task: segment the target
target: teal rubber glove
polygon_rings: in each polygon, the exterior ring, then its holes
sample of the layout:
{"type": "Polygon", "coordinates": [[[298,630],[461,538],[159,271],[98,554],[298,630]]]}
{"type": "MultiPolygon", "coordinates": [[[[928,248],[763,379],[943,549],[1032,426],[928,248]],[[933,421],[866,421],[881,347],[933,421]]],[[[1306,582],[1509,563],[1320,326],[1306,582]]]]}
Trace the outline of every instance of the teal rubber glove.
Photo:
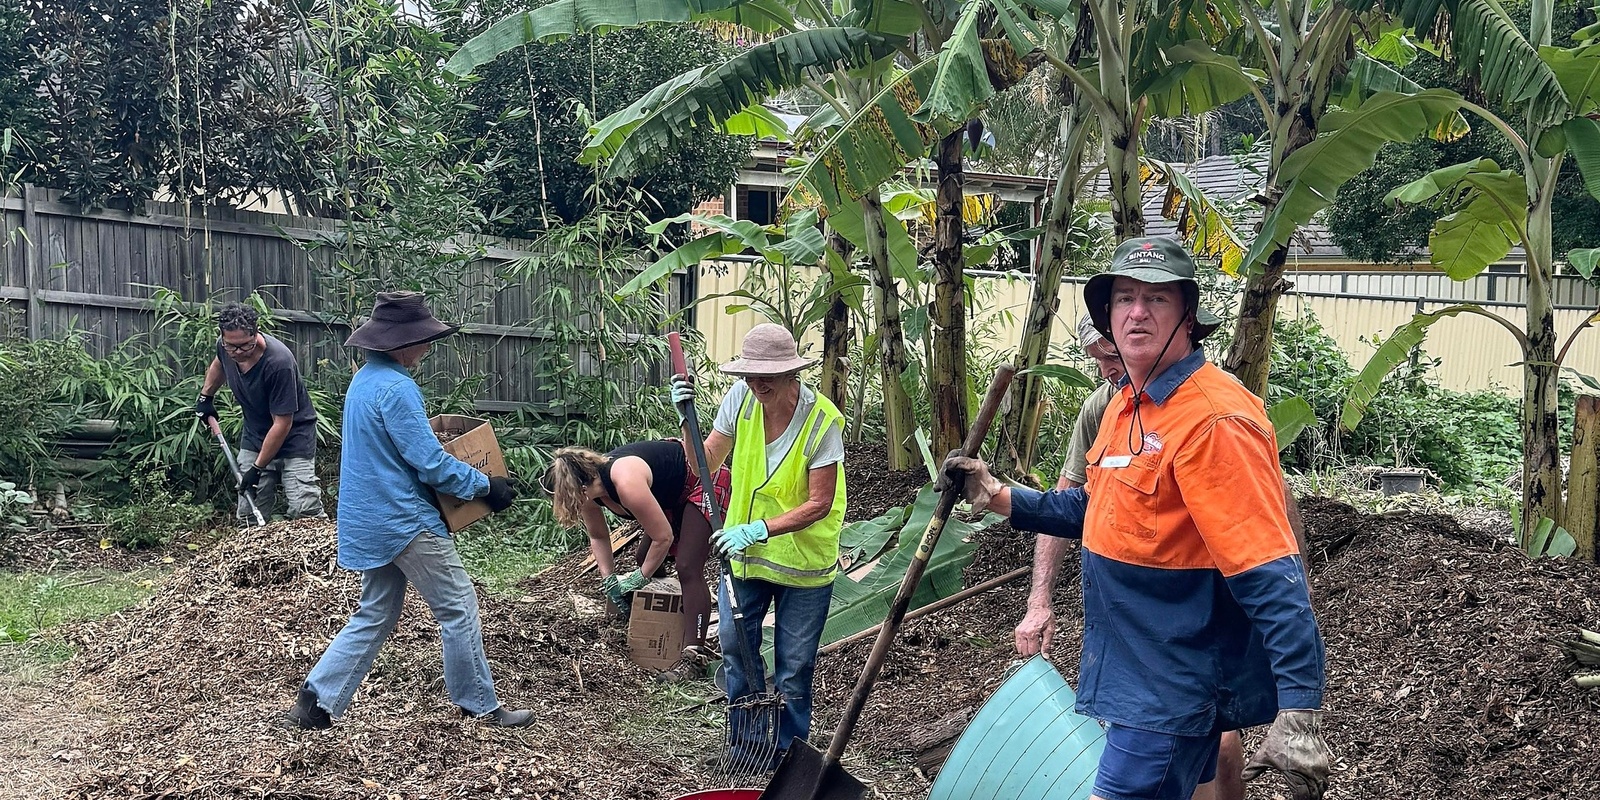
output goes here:
{"type": "Polygon", "coordinates": [[[602,591],[609,601],[620,611],[626,613],[626,608],[624,604],[624,592],[620,585],[619,575],[613,574],[604,578],[601,583],[602,591]]]}
{"type": "Polygon", "coordinates": [[[671,399],[675,405],[696,400],[696,393],[693,385],[686,376],[679,375],[674,377],[672,382],[671,399]]]}
{"type": "Polygon", "coordinates": [[[616,584],[621,593],[625,594],[631,592],[637,591],[645,586],[648,580],[640,571],[636,569],[619,577],[613,574],[612,578],[616,579],[616,584]]]}
{"type": "Polygon", "coordinates": [[[712,540],[713,547],[723,556],[731,556],[742,552],[752,544],[767,541],[769,534],[765,520],[757,520],[723,529],[713,535],[712,540]]]}

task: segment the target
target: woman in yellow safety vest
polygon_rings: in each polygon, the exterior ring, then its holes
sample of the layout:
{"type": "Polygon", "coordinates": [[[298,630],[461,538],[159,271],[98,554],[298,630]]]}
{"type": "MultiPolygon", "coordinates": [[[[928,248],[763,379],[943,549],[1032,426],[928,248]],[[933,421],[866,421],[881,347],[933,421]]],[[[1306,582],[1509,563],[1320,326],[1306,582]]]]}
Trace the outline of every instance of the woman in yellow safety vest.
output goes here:
{"type": "MultiPolygon", "coordinates": [[[[782,326],[768,323],[755,326],[743,340],[741,357],[723,366],[721,371],[741,378],[723,398],[705,447],[710,468],[715,469],[731,456],[732,488],[725,527],[712,537],[713,549],[728,559],[745,630],[734,632],[725,582],[719,590],[719,629],[731,715],[740,712],[739,702],[766,691],[765,664],[741,664],[735,635],[746,635],[752,653],[761,652],[763,618],[774,608],[774,686],[785,701],[778,720],[778,753],[768,768],[774,768],[794,737],[808,738],[812,711],[812,684],[817,650],[828,609],[837,568],[838,542],[846,505],[842,415],[829,399],[800,383],[797,372],[817,362],[799,357],[794,336],[782,326]]],[[[735,750],[742,731],[761,737],[760,723],[731,718],[735,750]]],[[[685,379],[674,383],[673,401],[693,400],[694,390],[685,379]]]]}

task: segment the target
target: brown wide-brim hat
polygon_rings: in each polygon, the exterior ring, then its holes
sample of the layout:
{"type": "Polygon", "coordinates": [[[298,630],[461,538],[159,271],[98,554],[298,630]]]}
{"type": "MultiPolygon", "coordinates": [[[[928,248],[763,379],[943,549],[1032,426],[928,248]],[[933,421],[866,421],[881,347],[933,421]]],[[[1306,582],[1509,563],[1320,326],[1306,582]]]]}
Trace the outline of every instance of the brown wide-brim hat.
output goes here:
{"type": "Polygon", "coordinates": [[[1222,320],[1210,311],[1199,306],[1199,290],[1194,261],[1184,246],[1176,240],[1165,236],[1135,237],[1125,241],[1114,251],[1109,269],[1090,278],[1084,289],[1084,299],[1095,330],[1111,340],[1109,302],[1113,283],[1117,277],[1124,277],[1150,284],[1179,283],[1187,301],[1195,316],[1195,324],[1191,336],[1192,343],[1197,345],[1221,326],[1222,320]]]}
{"type": "Polygon", "coordinates": [[[722,372],[738,376],[772,376],[788,374],[815,365],[817,360],[801,358],[798,354],[797,342],[791,332],[782,326],[774,323],[762,323],[752,328],[743,339],[740,357],[720,367],[722,372]]]}
{"type": "Polygon", "coordinates": [[[345,339],[345,346],[385,352],[434,341],[457,332],[461,326],[445,323],[435,318],[426,305],[421,292],[379,292],[371,316],[345,339]]]}

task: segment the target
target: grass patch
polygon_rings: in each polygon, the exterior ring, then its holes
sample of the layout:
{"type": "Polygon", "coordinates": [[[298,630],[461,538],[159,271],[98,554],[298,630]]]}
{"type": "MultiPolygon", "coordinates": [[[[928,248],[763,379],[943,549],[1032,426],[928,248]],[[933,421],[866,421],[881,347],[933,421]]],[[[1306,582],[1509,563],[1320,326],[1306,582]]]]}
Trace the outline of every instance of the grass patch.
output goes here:
{"type": "Polygon", "coordinates": [[[483,584],[486,591],[497,594],[514,594],[520,581],[541,571],[555,560],[582,545],[586,538],[581,532],[563,530],[550,518],[548,501],[519,501],[512,509],[491,517],[455,535],[458,551],[469,573],[483,584]]]}
{"type": "Polygon", "coordinates": [[[83,570],[48,573],[0,573],[0,671],[7,673],[30,673],[57,665],[71,657],[73,649],[65,643],[47,634],[50,629],[60,624],[95,619],[137,603],[151,595],[154,581],[162,575],[161,570],[146,569],[127,572],[108,570],[83,570]]]}
{"type": "Polygon", "coordinates": [[[151,594],[154,582],[162,573],[158,570],[138,570],[127,572],[104,570],[84,570],[45,574],[24,572],[0,574],[0,637],[15,642],[30,640],[39,633],[60,623],[95,619],[143,600],[151,594]]]}

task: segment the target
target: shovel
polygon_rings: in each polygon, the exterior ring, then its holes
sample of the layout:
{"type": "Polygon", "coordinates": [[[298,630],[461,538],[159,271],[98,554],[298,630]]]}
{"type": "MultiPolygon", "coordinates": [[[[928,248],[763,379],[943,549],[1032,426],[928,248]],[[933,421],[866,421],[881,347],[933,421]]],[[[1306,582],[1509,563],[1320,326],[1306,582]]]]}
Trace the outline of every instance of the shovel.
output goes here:
{"type": "MultiPolygon", "coordinates": [[[[942,494],[907,571],[848,704],[825,753],[818,751],[800,738],[794,739],[767,788],[761,795],[762,800],[859,800],[868,794],[867,787],[840,766],[840,760],[883,665],[951,511],[961,494],[960,488],[954,486],[942,494]]],[[[1008,364],[998,368],[961,451],[964,456],[976,457],[1016,369],[1008,364]]]]}
{"type": "MultiPolygon", "coordinates": [[[[778,713],[783,705],[783,696],[768,693],[742,698],[729,698],[729,733],[726,743],[730,749],[724,764],[728,779],[743,773],[765,772],[777,751],[778,713]],[[733,719],[735,709],[746,709],[752,718],[736,726],[733,719]],[[752,731],[765,740],[753,745],[749,736],[739,735],[752,731]],[[743,752],[743,756],[734,755],[736,743],[743,752]]],[[[679,412],[692,445],[712,533],[721,530],[724,522],[723,512],[715,494],[715,476],[711,474],[692,399],[680,404],[679,412]]],[[[752,651],[747,637],[743,635],[744,615],[738,601],[733,582],[731,565],[725,557],[721,562],[722,578],[729,601],[729,611],[732,618],[739,661],[747,671],[752,671],[759,665],[764,676],[764,665],[752,651]]],[[[687,368],[678,332],[668,332],[668,340],[674,374],[688,377],[687,368]]]]}
{"type": "MultiPolygon", "coordinates": [[[[205,423],[216,439],[224,452],[229,468],[236,481],[236,485],[242,482],[242,474],[232,451],[225,438],[215,417],[206,417],[205,423]]],[[[257,526],[266,525],[263,516],[256,505],[249,491],[239,491],[241,496],[252,514],[257,526]]]]}

